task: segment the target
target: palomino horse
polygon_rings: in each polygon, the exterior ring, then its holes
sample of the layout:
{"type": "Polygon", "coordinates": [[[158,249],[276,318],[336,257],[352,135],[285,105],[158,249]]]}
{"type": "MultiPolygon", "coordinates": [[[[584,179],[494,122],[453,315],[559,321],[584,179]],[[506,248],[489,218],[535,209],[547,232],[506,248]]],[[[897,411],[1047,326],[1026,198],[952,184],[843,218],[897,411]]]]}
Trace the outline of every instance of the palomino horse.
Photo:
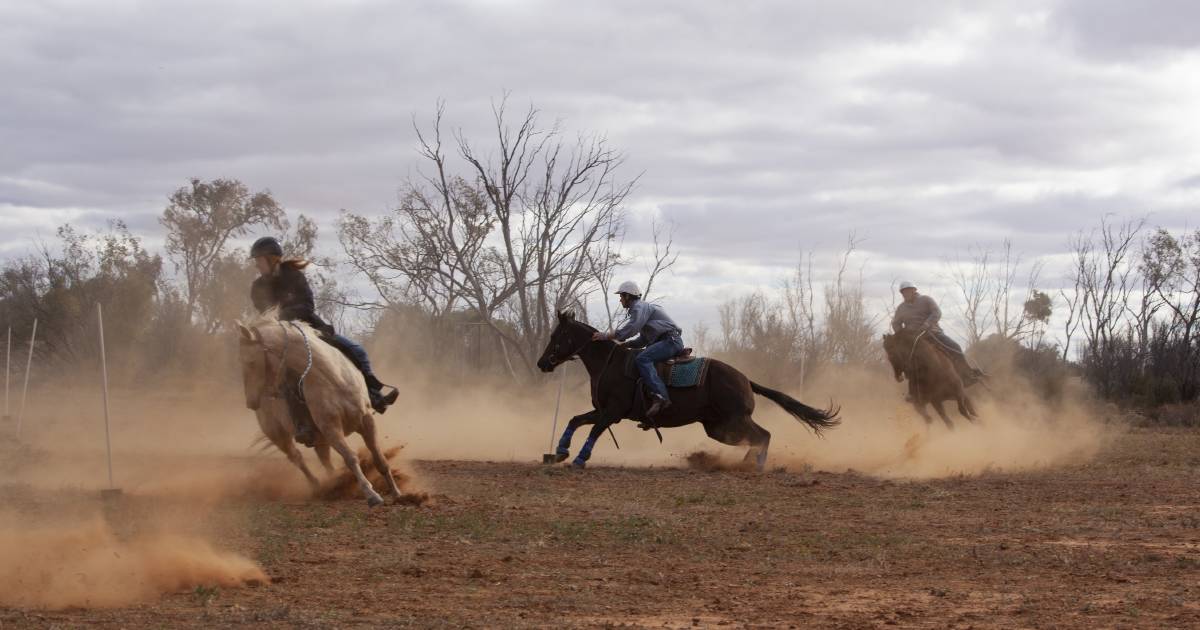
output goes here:
{"type": "MultiPolygon", "coordinates": [[[[760,471],[764,468],[771,434],[752,420],[756,394],[770,399],[819,435],[821,430],[839,425],[836,409],[821,410],[808,406],[785,394],[750,381],[743,373],[723,362],[710,359],[708,379],[698,387],[671,390],[672,405],[653,420],[655,426],[665,428],[682,426],[696,422],[702,423],[709,437],[728,445],[749,445],[744,461],[753,461],[760,471]]],[[[559,313],[559,321],[538,364],[544,372],[551,372],[559,365],[576,356],[582,360],[590,376],[594,410],[574,417],[567,426],[557,448],[558,461],[564,461],[569,455],[571,436],[580,425],[593,424],[593,428],[572,465],[584,468],[596,441],[610,425],[633,413],[637,381],[625,374],[624,366],[633,350],[611,341],[593,341],[592,336],[596,329],[575,319],[572,313],[559,313]]]]}
{"type": "Polygon", "coordinates": [[[959,413],[972,422],[976,421],[977,415],[973,403],[966,393],[966,387],[952,359],[936,347],[936,342],[923,333],[912,330],[903,330],[894,334],[884,334],[883,345],[897,381],[902,381],[906,376],[909,380],[909,400],[928,425],[932,420],[924,407],[930,403],[949,429],[954,426],[943,407],[943,401],[951,400],[956,402],[959,413]]]}
{"type": "MultiPolygon", "coordinates": [[[[389,464],[377,445],[375,424],[363,376],[338,350],[318,339],[316,331],[303,322],[263,318],[246,326],[239,322],[239,353],[242,364],[246,406],[257,412],[267,403],[269,414],[284,413],[286,408],[275,407],[284,378],[289,374],[300,375],[300,389],[320,436],[317,442],[326,444],[341,455],[347,467],[354,475],[370,507],[379,505],[384,501],[366,478],[355,453],[344,437],[355,432],[361,435],[380,474],[387,480],[391,494],[398,499],[403,495],[391,475],[389,464]]],[[[303,464],[297,451],[295,457],[285,449],[288,458],[304,471],[311,484],[315,479],[303,464]]]]}

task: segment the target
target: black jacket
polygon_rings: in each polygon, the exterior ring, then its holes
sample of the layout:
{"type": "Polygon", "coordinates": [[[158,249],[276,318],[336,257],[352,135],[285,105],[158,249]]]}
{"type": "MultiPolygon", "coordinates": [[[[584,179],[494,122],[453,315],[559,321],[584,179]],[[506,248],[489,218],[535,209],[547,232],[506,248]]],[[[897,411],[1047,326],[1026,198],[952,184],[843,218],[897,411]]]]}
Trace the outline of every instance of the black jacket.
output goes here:
{"type": "Polygon", "coordinates": [[[277,268],[275,273],[257,278],[251,285],[251,299],[254,306],[260,313],[272,307],[279,306],[279,319],[304,321],[320,332],[329,335],[334,334],[334,328],[320,318],[315,311],[314,296],[303,270],[290,261],[283,261],[277,268]]]}

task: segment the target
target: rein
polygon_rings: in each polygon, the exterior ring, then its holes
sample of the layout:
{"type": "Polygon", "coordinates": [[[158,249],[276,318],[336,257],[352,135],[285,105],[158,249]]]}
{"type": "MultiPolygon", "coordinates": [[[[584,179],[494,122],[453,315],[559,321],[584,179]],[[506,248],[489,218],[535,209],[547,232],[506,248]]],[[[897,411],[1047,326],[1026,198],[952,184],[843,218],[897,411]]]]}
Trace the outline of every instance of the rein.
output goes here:
{"type": "Polygon", "coordinates": [[[912,365],[912,361],[914,357],[917,346],[921,339],[928,331],[923,331],[917,335],[913,342],[907,362],[910,370],[912,365]]]}
{"type": "Polygon", "coordinates": [[[597,402],[597,398],[599,385],[601,379],[608,368],[619,344],[614,344],[607,356],[605,361],[592,383],[591,392],[593,404],[595,406],[597,402]]]}
{"type": "Polygon", "coordinates": [[[906,368],[909,373],[909,377],[914,387],[914,394],[918,400],[920,397],[920,383],[915,377],[915,373],[913,361],[918,344],[922,337],[929,331],[923,330],[915,337],[908,359],[906,368]]]}
{"type": "MultiPolygon", "coordinates": [[[[283,333],[283,344],[279,354],[279,361],[278,374],[275,380],[274,392],[267,396],[273,398],[283,398],[283,387],[286,374],[286,361],[288,348],[290,344],[290,337],[283,321],[277,321],[283,333]]],[[[303,402],[303,383],[313,366],[312,349],[306,334],[294,321],[286,322],[300,334],[304,343],[307,355],[307,361],[306,366],[299,378],[297,384],[297,390],[303,402]]],[[[263,343],[263,351],[265,363],[269,370],[272,351],[263,343]]]]}

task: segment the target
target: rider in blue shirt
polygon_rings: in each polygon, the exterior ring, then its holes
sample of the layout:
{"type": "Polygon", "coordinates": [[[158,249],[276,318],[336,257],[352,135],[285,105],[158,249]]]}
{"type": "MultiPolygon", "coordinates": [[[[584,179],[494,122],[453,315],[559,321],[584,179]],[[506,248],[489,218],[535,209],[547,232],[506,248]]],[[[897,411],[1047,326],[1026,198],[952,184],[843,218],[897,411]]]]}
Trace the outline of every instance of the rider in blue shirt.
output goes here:
{"type": "Polygon", "coordinates": [[[628,280],[620,285],[616,293],[620,296],[621,305],[628,310],[628,320],[614,332],[598,332],[593,335],[595,340],[614,340],[623,342],[637,335],[635,340],[628,343],[629,347],[645,349],[634,359],[643,380],[651,390],[652,402],[646,413],[648,417],[653,418],[670,406],[668,390],[655,369],[655,364],[678,356],[684,348],[681,336],[682,331],[660,306],[644,302],[641,298],[642,293],[637,284],[628,280]]]}

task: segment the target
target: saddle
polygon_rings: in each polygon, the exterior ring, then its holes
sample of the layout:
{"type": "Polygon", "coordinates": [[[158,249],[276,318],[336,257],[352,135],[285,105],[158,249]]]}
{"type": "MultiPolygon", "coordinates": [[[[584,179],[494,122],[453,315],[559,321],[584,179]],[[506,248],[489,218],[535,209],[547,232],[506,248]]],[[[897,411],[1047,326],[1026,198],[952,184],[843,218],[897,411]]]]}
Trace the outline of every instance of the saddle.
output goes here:
{"type": "MultiPolygon", "coordinates": [[[[703,383],[707,373],[708,359],[694,355],[692,348],[684,348],[679,354],[672,358],[662,362],[656,363],[656,369],[660,377],[668,387],[679,388],[696,387],[703,383]]],[[[625,363],[624,371],[626,376],[632,379],[640,379],[640,374],[637,369],[636,359],[640,352],[631,353],[625,363]]]]}
{"type": "Polygon", "coordinates": [[[965,388],[980,382],[987,380],[987,374],[980,369],[971,364],[964,353],[957,352],[943,344],[936,336],[926,335],[921,338],[921,342],[927,342],[937,351],[949,359],[962,380],[965,388]]]}

